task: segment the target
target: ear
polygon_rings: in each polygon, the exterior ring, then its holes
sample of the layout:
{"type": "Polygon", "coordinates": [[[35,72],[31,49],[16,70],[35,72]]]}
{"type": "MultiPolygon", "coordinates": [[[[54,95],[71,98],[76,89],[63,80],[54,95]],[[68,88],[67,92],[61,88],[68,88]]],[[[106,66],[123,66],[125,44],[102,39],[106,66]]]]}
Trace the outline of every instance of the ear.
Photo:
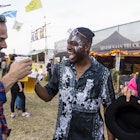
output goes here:
{"type": "Polygon", "coordinates": [[[85,46],[85,50],[86,52],[90,51],[91,45],[91,43],[87,43],[85,46]]]}

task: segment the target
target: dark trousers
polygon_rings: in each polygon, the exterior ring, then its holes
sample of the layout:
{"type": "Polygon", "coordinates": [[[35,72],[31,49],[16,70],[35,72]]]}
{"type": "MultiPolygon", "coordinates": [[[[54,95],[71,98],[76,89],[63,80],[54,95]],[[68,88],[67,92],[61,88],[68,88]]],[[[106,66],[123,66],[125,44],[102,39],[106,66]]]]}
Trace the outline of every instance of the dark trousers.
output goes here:
{"type": "Polygon", "coordinates": [[[51,79],[52,75],[51,71],[48,71],[48,81],[51,79]]]}
{"type": "Polygon", "coordinates": [[[21,106],[22,112],[25,112],[26,111],[25,106],[25,102],[26,98],[24,92],[20,92],[15,90],[11,90],[11,101],[10,105],[11,109],[11,112],[14,112],[15,108],[13,107],[15,107],[15,103],[17,96],[19,96],[21,100],[21,106]]]}
{"type": "Polygon", "coordinates": [[[2,77],[6,74],[7,70],[6,69],[2,69],[2,77]]]}

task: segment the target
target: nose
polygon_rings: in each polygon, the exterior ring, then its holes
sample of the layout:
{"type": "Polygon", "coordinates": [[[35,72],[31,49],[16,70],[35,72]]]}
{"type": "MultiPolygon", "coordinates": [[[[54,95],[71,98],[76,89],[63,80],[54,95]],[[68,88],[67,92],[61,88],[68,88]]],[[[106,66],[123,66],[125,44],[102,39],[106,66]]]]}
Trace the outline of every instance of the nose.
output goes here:
{"type": "Polygon", "coordinates": [[[71,47],[70,43],[68,41],[67,45],[67,49],[68,51],[71,47]]]}
{"type": "Polygon", "coordinates": [[[67,44],[67,51],[72,51],[73,48],[74,47],[69,44],[67,44]]]}

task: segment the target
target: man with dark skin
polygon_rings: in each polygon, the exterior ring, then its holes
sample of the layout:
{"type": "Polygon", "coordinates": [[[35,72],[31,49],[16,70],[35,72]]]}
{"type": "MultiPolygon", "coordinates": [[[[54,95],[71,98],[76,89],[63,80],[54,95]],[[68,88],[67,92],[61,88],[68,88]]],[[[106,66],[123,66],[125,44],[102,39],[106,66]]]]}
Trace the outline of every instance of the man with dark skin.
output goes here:
{"type": "MultiPolygon", "coordinates": [[[[69,37],[67,41],[67,48],[69,55],[69,60],[64,61],[56,66],[54,69],[53,75],[50,81],[43,87],[37,82],[35,86],[35,91],[40,98],[46,102],[51,101],[54,96],[59,92],[59,99],[58,116],[55,133],[54,134],[53,140],[104,140],[104,127],[103,129],[104,123],[102,117],[100,113],[100,106],[102,103],[105,108],[111,104],[115,99],[115,95],[111,78],[111,75],[108,69],[95,60],[96,59],[88,55],[89,54],[92,42],[92,38],[94,37],[94,33],[89,29],[84,27],[80,27],[75,29],[71,32],[69,37]]],[[[114,138],[108,130],[108,140],[113,140],[114,138]]]]}

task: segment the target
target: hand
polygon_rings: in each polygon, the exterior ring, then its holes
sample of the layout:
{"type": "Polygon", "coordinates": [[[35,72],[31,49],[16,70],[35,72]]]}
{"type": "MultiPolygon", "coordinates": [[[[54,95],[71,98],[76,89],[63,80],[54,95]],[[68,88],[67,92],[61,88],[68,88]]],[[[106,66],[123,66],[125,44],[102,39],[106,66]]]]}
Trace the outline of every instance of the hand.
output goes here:
{"type": "MultiPolygon", "coordinates": [[[[120,88],[121,89],[121,93],[125,96],[126,96],[126,101],[129,102],[130,100],[131,95],[132,96],[136,96],[136,91],[135,91],[131,89],[130,89],[126,86],[121,85],[120,88]]],[[[140,100],[138,100],[138,103],[140,103],[140,100]]]]}
{"type": "Polygon", "coordinates": [[[23,91],[22,86],[20,89],[19,87],[19,92],[22,92],[23,91]]]}
{"type": "Polygon", "coordinates": [[[2,134],[2,136],[3,140],[7,140],[7,134],[2,134]]]}
{"type": "Polygon", "coordinates": [[[12,63],[10,69],[8,73],[14,78],[12,79],[16,79],[17,81],[21,79],[29,74],[31,74],[32,70],[31,72],[32,68],[32,60],[29,58],[19,61],[16,61],[12,63]]]}
{"type": "Polygon", "coordinates": [[[40,82],[38,81],[40,81],[44,78],[43,77],[41,74],[37,73],[36,78],[36,84],[40,82]]]}

